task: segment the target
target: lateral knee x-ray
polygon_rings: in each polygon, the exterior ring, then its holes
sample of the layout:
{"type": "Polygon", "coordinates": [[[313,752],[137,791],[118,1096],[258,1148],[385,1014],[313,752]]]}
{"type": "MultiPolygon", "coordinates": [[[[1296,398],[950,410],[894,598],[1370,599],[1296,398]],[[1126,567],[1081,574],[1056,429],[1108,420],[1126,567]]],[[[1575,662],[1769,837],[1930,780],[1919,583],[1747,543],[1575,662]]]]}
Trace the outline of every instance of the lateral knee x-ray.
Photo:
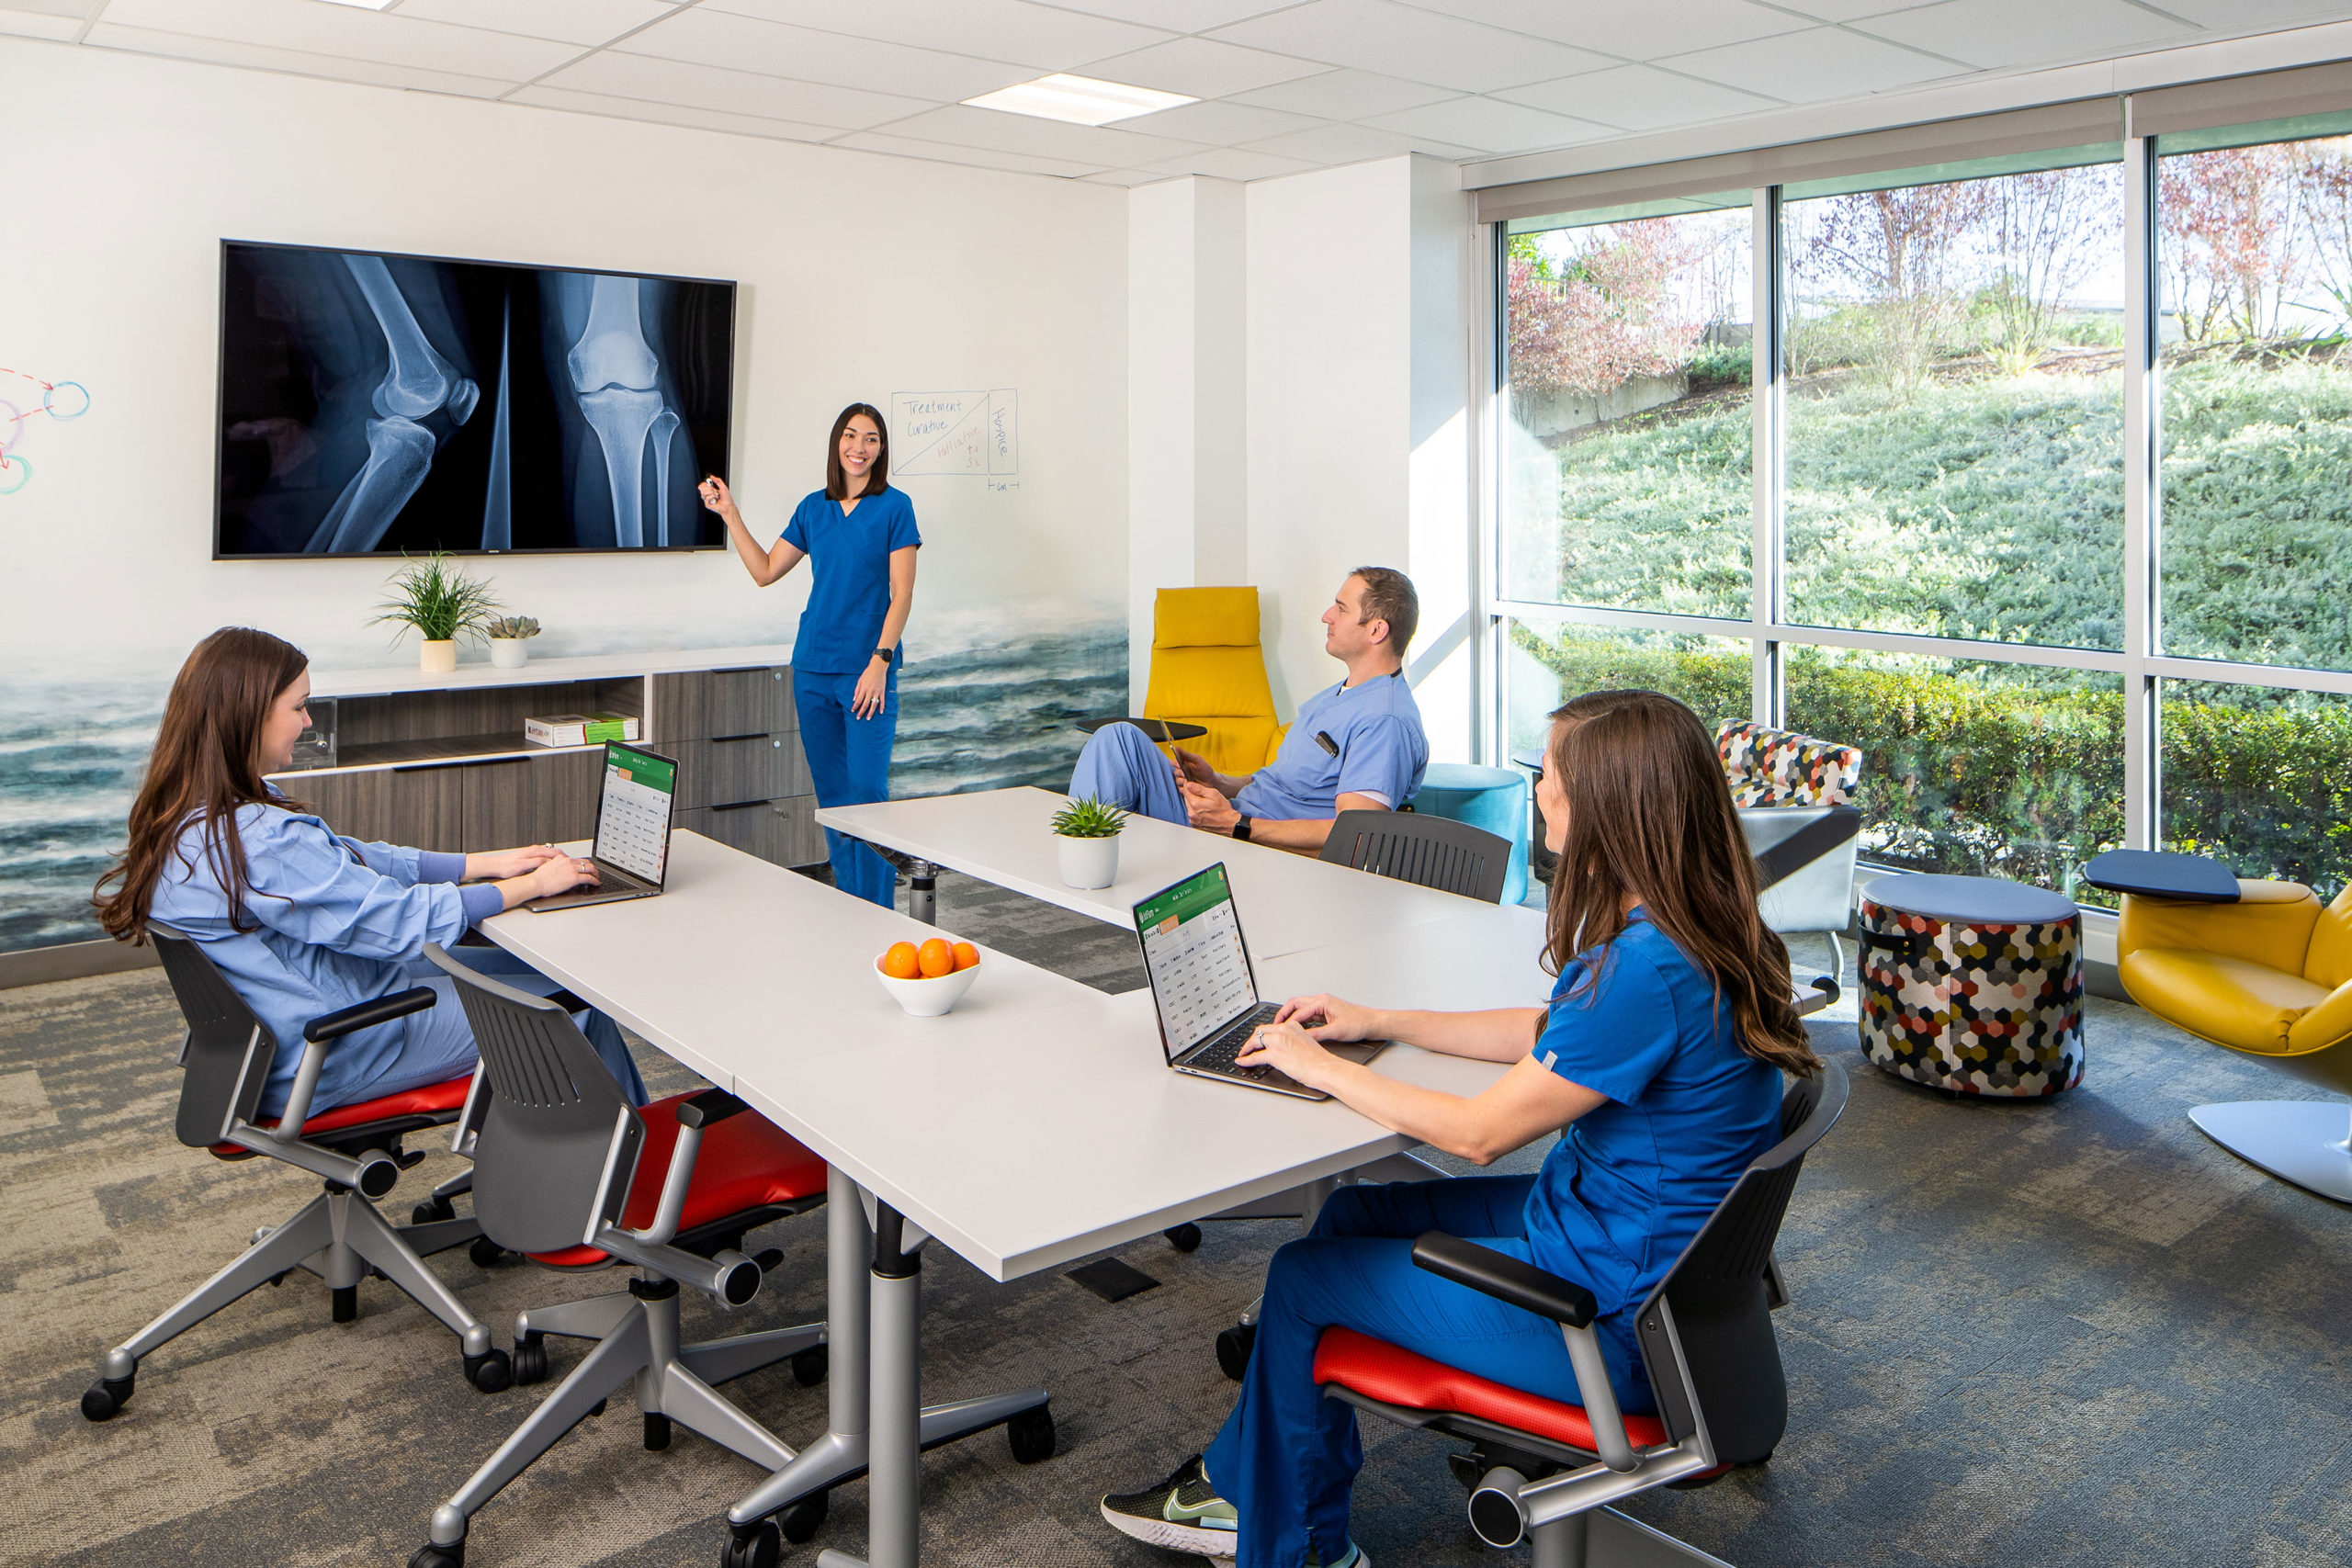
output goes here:
{"type": "Polygon", "coordinates": [[[669,548],[716,543],[715,531],[694,491],[705,472],[726,473],[731,362],[731,284],[233,243],[226,245],[218,555],[345,554],[421,549],[669,548]]]}

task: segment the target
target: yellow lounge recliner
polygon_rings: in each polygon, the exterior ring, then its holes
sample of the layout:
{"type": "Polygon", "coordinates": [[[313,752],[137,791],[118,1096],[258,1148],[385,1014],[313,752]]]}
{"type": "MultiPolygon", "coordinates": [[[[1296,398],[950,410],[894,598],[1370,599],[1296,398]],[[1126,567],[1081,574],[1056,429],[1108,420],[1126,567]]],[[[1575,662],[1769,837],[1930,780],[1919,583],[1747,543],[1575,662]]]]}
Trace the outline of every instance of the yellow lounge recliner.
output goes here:
{"type": "MultiPolygon", "coordinates": [[[[2240,1053],[2299,1079],[2341,1093],[2352,1093],[2352,886],[2324,908],[2312,890],[2297,883],[2240,880],[2237,903],[2190,903],[2125,894],[2118,936],[2120,977],[2138,1005],[2200,1038],[2240,1053]]],[[[2352,1200],[2352,1109],[2341,1100],[2241,1101],[2196,1107],[2189,1115],[2202,1132],[2244,1159],[2303,1188],[2347,1203],[2352,1200]]]]}
{"type": "Polygon", "coordinates": [[[1178,743],[1200,752],[1217,772],[1242,776],[1271,762],[1288,726],[1279,725],[1261,646],[1258,591],[1253,586],[1159,589],[1156,600],[1153,652],[1142,716],[1203,725],[1208,733],[1196,740],[1178,743]]]}

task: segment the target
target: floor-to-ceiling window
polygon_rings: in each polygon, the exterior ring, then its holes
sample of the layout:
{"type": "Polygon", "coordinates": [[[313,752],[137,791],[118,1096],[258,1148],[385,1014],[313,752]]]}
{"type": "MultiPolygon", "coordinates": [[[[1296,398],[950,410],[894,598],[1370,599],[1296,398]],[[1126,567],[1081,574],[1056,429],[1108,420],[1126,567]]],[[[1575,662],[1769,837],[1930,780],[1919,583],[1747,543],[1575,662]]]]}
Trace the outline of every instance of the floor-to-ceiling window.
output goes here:
{"type": "MultiPolygon", "coordinates": [[[[1971,128],[1951,157],[1855,157],[1849,143],[1769,186],[1623,205],[1642,181],[1620,171],[1603,205],[1497,220],[1499,345],[1491,618],[1498,751],[1535,742],[1545,711],[1577,691],[1632,683],[1674,692],[1709,721],[1757,717],[1864,750],[1865,857],[1878,864],[2007,875],[2095,898],[2077,878],[2091,855],[2131,841],[2213,852],[2249,875],[2288,874],[2332,894],[2352,878],[2352,119],[2172,128],[2129,141],[2121,101],[2075,115],[2115,140],[1971,128]]],[[[1695,189],[1687,165],[1660,186],[1695,189]]]]}

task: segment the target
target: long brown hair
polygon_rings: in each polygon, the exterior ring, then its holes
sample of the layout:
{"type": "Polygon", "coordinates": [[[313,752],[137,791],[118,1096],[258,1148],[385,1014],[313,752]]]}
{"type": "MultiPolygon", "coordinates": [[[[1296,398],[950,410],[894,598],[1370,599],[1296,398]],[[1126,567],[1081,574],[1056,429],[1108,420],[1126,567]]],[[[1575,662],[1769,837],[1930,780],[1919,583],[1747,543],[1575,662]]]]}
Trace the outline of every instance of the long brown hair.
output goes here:
{"type": "Polygon", "coordinates": [[[842,410],[834,422],[828,443],[825,495],[835,502],[849,499],[846,476],[840,460],[839,440],[850,420],[862,414],[873,422],[881,439],[876,460],[868,469],[860,499],[888,491],[889,441],[888,427],[879,411],[867,403],[854,403],[842,410]]]}
{"type": "Polygon", "coordinates": [[[204,853],[218,883],[228,895],[232,930],[251,930],[245,905],[252,891],[244,849],[232,819],[241,807],[254,804],[303,808],[271,794],[264,781],[258,751],[263,724],[276,700],[308,667],[300,649],[266,632],[228,626],[204,638],[187,657],[173,684],[145,775],[130,813],[128,847],[93,889],[101,925],[114,939],[141,944],[156,884],[191,817],[202,816],[204,853]]]}
{"type": "MultiPolygon", "coordinates": [[[[1567,833],[1553,882],[1547,925],[1547,959],[1555,975],[1621,934],[1628,924],[1622,902],[1628,892],[1639,899],[1653,924],[1714,981],[1718,1007],[1728,997],[1740,1046],[1748,1055],[1790,1073],[1810,1077],[1821,1068],[1791,998],[1787,950],[1759,918],[1755,863],[1745,841],[1716,749],[1699,717],[1680,702],[1654,691],[1589,692],[1555,710],[1546,761],[1568,800],[1567,833]]],[[[1588,993],[1605,982],[1606,954],[1600,954],[1569,994],[1588,993]]]]}

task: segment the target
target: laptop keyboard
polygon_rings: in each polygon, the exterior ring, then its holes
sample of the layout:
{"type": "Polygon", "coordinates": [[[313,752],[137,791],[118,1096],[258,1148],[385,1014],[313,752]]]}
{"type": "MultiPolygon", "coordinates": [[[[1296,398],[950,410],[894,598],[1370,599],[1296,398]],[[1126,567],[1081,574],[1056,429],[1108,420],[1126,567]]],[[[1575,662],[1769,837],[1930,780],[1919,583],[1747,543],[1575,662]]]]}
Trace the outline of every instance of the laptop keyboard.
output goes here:
{"type": "Polygon", "coordinates": [[[1237,1066],[1237,1059],[1255,1030],[1273,1020],[1280,1009],[1280,1003],[1262,1003],[1183,1061],[1183,1065],[1192,1068],[1260,1081],[1283,1076],[1273,1067],[1263,1064],[1247,1067],[1237,1066]]]}

